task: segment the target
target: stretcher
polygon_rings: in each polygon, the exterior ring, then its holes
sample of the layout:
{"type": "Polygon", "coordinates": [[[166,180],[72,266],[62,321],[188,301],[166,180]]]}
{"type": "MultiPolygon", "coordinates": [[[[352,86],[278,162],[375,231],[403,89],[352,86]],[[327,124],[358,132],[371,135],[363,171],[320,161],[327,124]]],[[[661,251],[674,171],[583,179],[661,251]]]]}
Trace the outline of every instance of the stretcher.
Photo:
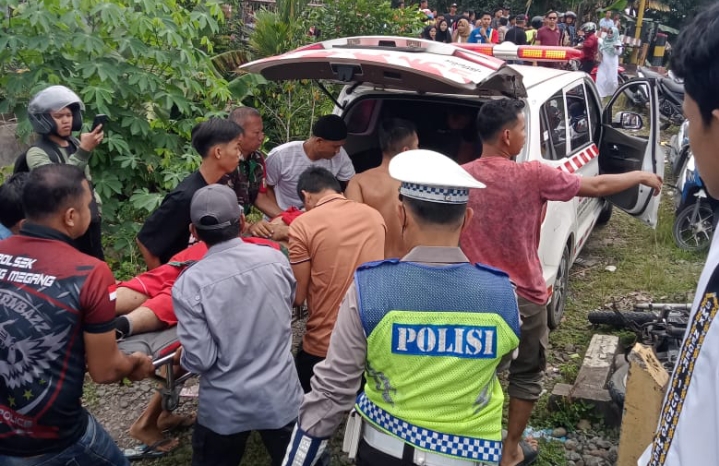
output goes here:
{"type": "Polygon", "coordinates": [[[195,374],[187,372],[177,372],[173,364],[175,354],[180,345],[177,335],[177,326],[172,327],[158,332],[140,334],[125,338],[118,342],[119,349],[125,353],[141,352],[152,357],[154,366],[158,370],[164,367],[164,375],[155,373],[154,379],[162,383],[164,387],[157,389],[162,397],[162,409],[168,411],[174,411],[179,405],[180,391],[184,382],[195,374]]]}

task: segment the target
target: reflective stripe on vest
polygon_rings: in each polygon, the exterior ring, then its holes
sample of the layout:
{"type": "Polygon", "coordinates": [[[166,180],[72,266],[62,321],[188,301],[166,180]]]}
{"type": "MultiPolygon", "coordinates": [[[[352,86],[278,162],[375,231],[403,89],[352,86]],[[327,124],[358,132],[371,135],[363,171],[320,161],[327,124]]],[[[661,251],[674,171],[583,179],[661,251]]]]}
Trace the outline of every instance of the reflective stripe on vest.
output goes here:
{"type": "Polygon", "coordinates": [[[429,450],[434,452],[481,462],[498,463],[501,457],[502,442],[446,434],[423,428],[419,428],[393,416],[372,403],[363,392],[357,399],[357,406],[364,417],[378,427],[405,441],[422,449],[429,450]]]}

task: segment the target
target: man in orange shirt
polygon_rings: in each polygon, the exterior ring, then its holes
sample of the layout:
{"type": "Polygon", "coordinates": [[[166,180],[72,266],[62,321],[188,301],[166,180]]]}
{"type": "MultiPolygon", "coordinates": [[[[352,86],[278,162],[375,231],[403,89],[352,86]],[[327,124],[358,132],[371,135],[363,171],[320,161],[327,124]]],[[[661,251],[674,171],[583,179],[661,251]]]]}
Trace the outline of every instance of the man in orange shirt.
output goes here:
{"type": "Polygon", "coordinates": [[[363,203],[377,210],[383,216],[387,229],[385,245],[385,258],[398,258],[404,256],[406,252],[403,243],[401,233],[401,226],[397,210],[399,203],[398,193],[400,186],[400,182],[390,177],[388,169],[391,159],[399,153],[409,150],[418,148],[418,138],[414,124],[406,120],[398,119],[391,119],[381,123],[379,130],[379,141],[383,156],[381,165],[366,171],[357,175],[350,180],[345,193],[348,199],[363,203]]]}
{"type": "Polygon", "coordinates": [[[385,222],[379,212],[369,206],[344,198],[339,181],[327,170],[320,167],[310,167],[302,173],[298,181],[297,189],[299,198],[303,200],[307,212],[292,222],[289,229],[290,261],[297,283],[295,304],[300,305],[307,300],[309,314],[304,337],[296,358],[297,371],[304,391],[309,392],[314,365],[325,359],[340,304],[354,277],[354,273],[358,266],[366,262],[384,259],[384,249],[386,230],[385,222]]]}

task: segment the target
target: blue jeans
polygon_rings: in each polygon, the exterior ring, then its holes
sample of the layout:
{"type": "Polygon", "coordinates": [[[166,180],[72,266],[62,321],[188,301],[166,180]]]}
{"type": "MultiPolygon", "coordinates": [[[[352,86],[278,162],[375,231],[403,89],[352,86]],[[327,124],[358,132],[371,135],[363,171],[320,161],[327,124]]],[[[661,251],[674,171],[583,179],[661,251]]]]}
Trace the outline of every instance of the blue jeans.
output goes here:
{"type": "Polygon", "coordinates": [[[88,425],[84,434],[76,443],[71,445],[61,452],[29,457],[12,457],[0,455],[0,463],[4,466],[93,466],[97,465],[120,466],[129,466],[129,462],[117,446],[112,438],[88,412],[88,425]]]}

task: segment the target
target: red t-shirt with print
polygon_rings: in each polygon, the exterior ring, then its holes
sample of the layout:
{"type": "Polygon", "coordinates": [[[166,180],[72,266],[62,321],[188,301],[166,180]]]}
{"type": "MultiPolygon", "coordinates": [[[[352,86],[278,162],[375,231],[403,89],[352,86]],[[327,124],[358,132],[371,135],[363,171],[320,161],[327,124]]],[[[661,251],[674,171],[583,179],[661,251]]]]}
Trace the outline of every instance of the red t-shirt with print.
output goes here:
{"type": "Polygon", "coordinates": [[[471,189],[468,206],[474,210],[474,216],[461,238],[461,247],[471,262],[478,262],[506,271],[516,286],[518,295],[530,301],[541,305],[547,302],[548,294],[538,253],[543,209],[547,201],[568,201],[578,194],[581,178],[537,161],[520,163],[501,157],[483,157],[463,166],[473,177],[487,185],[485,189],[471,189]]]}

